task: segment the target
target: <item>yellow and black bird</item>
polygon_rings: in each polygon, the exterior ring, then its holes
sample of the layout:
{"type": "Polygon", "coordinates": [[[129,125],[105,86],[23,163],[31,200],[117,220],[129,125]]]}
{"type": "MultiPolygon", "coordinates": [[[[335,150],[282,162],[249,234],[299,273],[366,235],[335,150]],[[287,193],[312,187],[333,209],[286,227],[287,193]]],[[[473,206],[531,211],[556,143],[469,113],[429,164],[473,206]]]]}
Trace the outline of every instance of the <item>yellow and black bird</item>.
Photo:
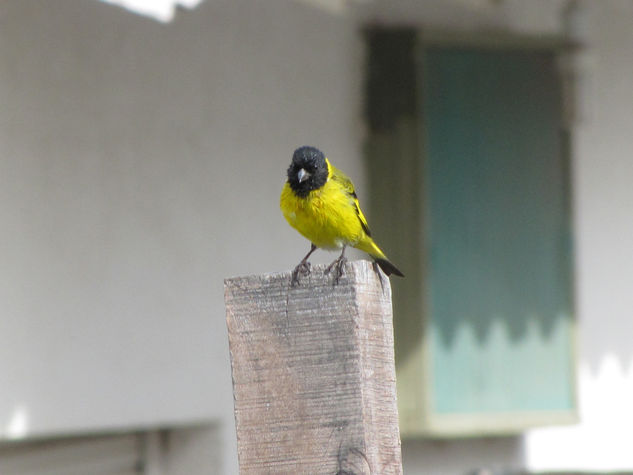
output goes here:
{"type": "Polygon", "coordinates": [[[280,199],[280,207],[288,223],[311,242],[311,249],[294,270],[292,276],[293,284],[297,283],[299,274],[309,273],[310,269],[308,258],[318,248],[333,250],[342,249],[340,255],[325,271],[336,270],[336,282],[342,276],[345,259],[344,253],[347,245],[368,253],[387,275],[393,274],[404,277],[401,271],[396,268],[372,239],[366,219],[361,211],[353,183],[346,175],[332,165],[319,149],[308,146],[304,146],[295,150],[290,166],[287,171],[287,181],[283,187],[280,199]]]}

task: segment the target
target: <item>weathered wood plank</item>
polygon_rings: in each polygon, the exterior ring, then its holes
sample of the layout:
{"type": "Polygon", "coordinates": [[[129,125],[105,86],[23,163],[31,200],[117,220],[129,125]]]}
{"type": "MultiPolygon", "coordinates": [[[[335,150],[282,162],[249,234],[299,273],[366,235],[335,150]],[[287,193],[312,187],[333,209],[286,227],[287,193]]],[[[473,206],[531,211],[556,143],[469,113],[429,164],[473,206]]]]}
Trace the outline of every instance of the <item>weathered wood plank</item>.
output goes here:
{"type": "Polygon", "coordinates": [[[225,297],[232,367],[240,473],[245,474],[402,474],[395,382],[391,296],[389,281],[384,275],[380,278],[368,261],[346,263],[345,272],[338,285],[333,285],[333,277],[324,273],[325,266],[318,266],[295,287],[290,287],[290,273],[283,273],[233,278],[225,280],[225,297]]]}

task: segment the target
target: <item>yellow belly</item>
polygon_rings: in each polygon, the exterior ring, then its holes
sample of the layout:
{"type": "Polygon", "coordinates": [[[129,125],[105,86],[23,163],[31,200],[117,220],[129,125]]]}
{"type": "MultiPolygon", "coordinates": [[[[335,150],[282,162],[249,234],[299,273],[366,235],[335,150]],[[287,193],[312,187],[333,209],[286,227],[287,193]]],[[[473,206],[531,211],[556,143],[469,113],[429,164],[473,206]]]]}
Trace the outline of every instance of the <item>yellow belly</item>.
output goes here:
{"type": "Polygon", "coordinates": [[[321,188],[312,192],[305,198],[300,198],[295,195],[287,183],[283,187],[280,200],[280,206],[283,214],[289,224],[319,248],[328,249],[339,249],[346,245],[355,246],[365,236],[351,197],[330,180],[321,188]]]}

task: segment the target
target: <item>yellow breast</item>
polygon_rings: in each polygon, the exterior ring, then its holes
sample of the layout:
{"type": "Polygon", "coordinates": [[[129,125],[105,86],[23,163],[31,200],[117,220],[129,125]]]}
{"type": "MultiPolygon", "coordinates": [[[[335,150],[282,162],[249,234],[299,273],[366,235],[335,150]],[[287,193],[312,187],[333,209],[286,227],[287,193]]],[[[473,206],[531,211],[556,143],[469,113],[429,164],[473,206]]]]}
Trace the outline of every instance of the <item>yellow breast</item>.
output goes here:
{"type": "Polygon", "coordinates": [[[353,199],[331,179],[324,186],[309,193],[307,197],[303,198],[296,196],[287,182],[283,187],[280,200],[280,205],[282,212],[289,224],[318,247],[326,249],[338,249],[345,245],[355,246],[364,234],[363,230],[355,210],[353,199]]]}

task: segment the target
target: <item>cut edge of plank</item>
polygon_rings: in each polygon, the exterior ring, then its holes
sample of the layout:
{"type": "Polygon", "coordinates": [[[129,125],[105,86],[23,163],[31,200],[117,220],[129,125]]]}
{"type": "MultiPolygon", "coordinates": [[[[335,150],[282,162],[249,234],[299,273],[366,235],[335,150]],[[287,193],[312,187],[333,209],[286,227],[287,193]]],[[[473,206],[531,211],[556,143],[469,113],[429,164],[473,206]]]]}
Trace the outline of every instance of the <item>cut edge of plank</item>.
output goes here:
{"type": "MultiPolygon", "coordinates": [[[[350,278],[351,275],[356,276],[358,281],[365,282],[369,280],[371,273],[379,273],[383,283],[388,282],[389,278],[371,261],[363,259],[345,262],[343,278],[350,278]]],[[[247,274],[228,277],[224,279],[224,283],[225,287],[235,282],[253,279],[268,280],[274,280],[287,278],[289,283],[292,274],[292,270],[288,270],[257,274],[247,274]]],[[[334,274],[325,272],[329,264],[317,264],[311,266],[311,273],[307,276],[300,276],[298,286],[308,286],[308,279],[318,279],[323,282],[329,280],[334,285],[334,274]]]]}

